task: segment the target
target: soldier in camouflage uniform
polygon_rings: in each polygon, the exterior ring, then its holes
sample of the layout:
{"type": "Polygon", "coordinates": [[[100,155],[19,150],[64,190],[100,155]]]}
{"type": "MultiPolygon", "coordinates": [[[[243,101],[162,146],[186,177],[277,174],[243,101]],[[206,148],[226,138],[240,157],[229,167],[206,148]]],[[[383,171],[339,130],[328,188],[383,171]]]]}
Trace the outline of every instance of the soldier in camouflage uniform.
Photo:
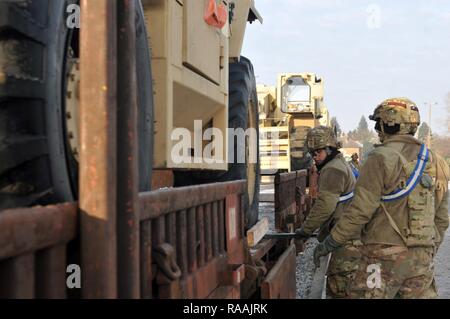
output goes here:
{"type": "Polygon", "coordinates": [[[349,162],[350,166],[353,166],[359,173],[360,168],[359,157],[358,153],[354,153],[353,155],[352,153],[351,160],[349,162]]]}
{"type": "MultiPolygon", "coordinates": [[[[319,173],[318,196],[309,214],[302,227],[296,231],[298,237],[307,238],[311,236],[319,228],[319,241],[325,239],[333,225],[341,215],[346,206],[349,204],[356,181],[351,169],[341,153],[339,151],[340,146],[332,129],[324,126],[319,126],[311,130],[307,136],[307,146],[316,163],[319,173]]],[[[360,245],[360,241],[355,237],[346,241],[345,245],[333,253],[328,268],[327,293],[327,297],[332,298],[346,298],[348,287],[356,271],[360,257],[360,253],[355,245],[360,245]]]]}
{"type": "Polygon", "coordinates": [[[387,99],[379,105],[370,119],[376,121],[376,129],[379,134],[381,143],[368,157],[360,173],[352,203],[326,239],[315,249],[315,260],[342,246],[350,238],[360,234],[363,245],[361,263],[351,290],[351,297],[378,298],[436,298],[437,294],[434,283],[434,269],[433,258],[449,225],[447,194],[448,190],[449,168],[440,156],[426,148],[414,135],[420,123],[420,118],[417,106],[411,100],[404,98],[387,99]]]}

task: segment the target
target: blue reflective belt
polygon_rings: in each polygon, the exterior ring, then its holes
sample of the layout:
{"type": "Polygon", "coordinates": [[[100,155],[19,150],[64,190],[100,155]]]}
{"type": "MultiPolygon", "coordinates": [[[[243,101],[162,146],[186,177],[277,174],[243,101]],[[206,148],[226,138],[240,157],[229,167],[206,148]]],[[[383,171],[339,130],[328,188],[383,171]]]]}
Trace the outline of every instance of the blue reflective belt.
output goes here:
{"type": "Polygon", "coordinates": [[[350,200],[354,197],[354,193],[352,190],[352,192],[345,194],[343,194],[343,195],[339,197],[339,202],[337,203],[342,203],[346,202],[350,200]]]}
{"type": "Polygon", "coordinates": [[[420,152],[418,156],[418,162],[417,162],[413,172],[410,177],[409,177],[405,188],[398,189],[390,194],[382,196],[382,201],[387,202],[393,201],[407,196],[414,190],[418,183],[424,171],[427,162],[429,158],[429,152],[424,143],[421,148],[420,152]]]}
{"type": "MultiPolygon", "coordinates": [[[[342,203],[346,202],[350,200],[354,197],[354,193],[352,190],[351,192],[344,194],[339,197],[339,199],[338,203],[342,203]]],[[[359,175],[359,173],[357,169],[352,165],[350,165],[351,167],[352,172],[355,178],[358,179],[359,175]]]]}
{"type": "Polygon", "coordinates": [[[356,168],[352,166],[351,168],[354,176],[357,180],[359,177],[359,172],[356,168]]]}

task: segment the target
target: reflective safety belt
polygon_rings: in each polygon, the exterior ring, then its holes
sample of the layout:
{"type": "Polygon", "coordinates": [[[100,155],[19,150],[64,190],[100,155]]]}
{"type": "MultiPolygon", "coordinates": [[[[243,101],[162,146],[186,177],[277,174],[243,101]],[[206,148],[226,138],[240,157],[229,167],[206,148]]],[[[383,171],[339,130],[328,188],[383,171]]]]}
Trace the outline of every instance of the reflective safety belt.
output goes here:
{"type": "Polygon", "coordinates": [[[345,194],[343,194],[343,195],[339,197],[339,202],[337,203],[342,203],[346,202],[350,200],[354,197],[354,193],[352,190],[352,192],[345,194]]]}
{"type": "Polygon", "coordinates": [[[397,200],[409,195],[413,191],[417,185],[424,171],[426,164],[429,159],[429,151],[425,145],[423,144],[420,151],[416,165],[413,172],[408,179],[405,188],[400,188],[393,192],[389,194],[382,197],[382,201],[387,202],[397,200]]]}
{"type": "Polygon", "coordinates": [[[356,179],[360,178],[359,177],[359,172],[357,168],[351,164],[349,165],[351,165],[351,169],[353,174],[356,179]]]}
{"type": "MultiPolygon", "coordinates": [[[[350,200],[354,197],[354,193],[352,190],[351,192],[344,194],[339,197],[339,199],[338,203],[342,203],[346,202],[350,200]]],[[[350,167],[353,174],[356,179],[358,179],[359,175],[359,173],[357,169],[351,164],[350,163],[350,167]]]]}

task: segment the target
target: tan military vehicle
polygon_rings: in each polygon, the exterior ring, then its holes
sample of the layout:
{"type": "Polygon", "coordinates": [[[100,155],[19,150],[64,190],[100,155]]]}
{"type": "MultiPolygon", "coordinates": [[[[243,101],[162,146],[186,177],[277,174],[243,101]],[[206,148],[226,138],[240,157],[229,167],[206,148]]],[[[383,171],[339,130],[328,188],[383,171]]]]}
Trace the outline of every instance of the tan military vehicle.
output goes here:
{"type": "MultiPolygon", "coordinates": [[[[247,22],[262,20],[252,0],[225,1],[191,0],[137,0],[136,36],[137,42],[136,57],[137,61],[139,158],[140,191],[150,190],[154,170],[158,187],[191,185],[209,182],[248,179],[247,204],[249,208],[248,224],[256,223],[259,187],[259,165],[248,161],[249,148],[258,146],[247,144],[245,163],[236,163],[227,157],[229,144],[226,128],[259,128],[255,79],[251,61],[240,56],[247,22]],[[209,154],[223,154],[221,160],[210,161],[204,150],[209,144],[202,138],[206,129],[215,127],[223,133],[223,140],[209,154]],[[175,128],[182,128],[193,137],[182,162],[174,160],[172,152],[179,140],[173,137],[175,128]]],[[[78,192],[79,113],[78,108],[80,25],[75,23],[83,9],[78,6],[78,1],[1,1],[0,54],[0,209],[75,200],[78,192]]]]}
{"type": "Polygon", "coordinates": [[[282,170],[292,171],[307,168],[311,161],[309,154],[304,150],[306,135],[309,129],[318,125],[329,125],[329,113],[324,104],[323,79],[319,79],[314,73],[286,73],[278,76],[277,87],[272,87],[261,85],[257,85],[260,117],[260,158],[262,171],[269,174],[282,170]]]}

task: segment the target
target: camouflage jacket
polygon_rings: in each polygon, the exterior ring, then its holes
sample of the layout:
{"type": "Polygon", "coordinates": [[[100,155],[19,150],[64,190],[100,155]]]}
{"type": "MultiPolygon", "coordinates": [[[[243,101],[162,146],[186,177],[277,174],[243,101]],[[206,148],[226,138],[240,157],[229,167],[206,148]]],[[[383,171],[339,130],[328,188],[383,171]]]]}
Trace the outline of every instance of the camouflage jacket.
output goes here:
{"type": "MultiPolygon", "coordinates": [[[[417,158],[421,145],[420,141],[409,135],[389,136],[384,143],[378,146],[370,154],[362,168],[355,189],[355,195],[351,203],[331,232],[332,238],[339,243],[345,243],[348,239],[360,234],[363,244],[375,244],[404,245],[404,241],[391,225],[381,206],[381,197],[396,190],[404,174],[402,161],[398,153],[399,152],[409,161],[413,161],[417,158]]],[[[441,157],[431,152],[431,164],[437,166],[437,174],[435,202],[435,241],[438,246],[449,224],[448,207],[448,190],[449,170],[448,166],[441,157]]],[[[384,204],[398,228],[403,231],[408,230],[408,196],[391,202],[385,202],[384,204]]]]}
{"type": "Polygon", "coordinates": [[[320,227],[319,240],[328,236],[330,229],[342,213],[343,209],[347,206],[349,202],[339,203],[339,197],[345,194],[352,192],[355,186],[356,181],[351,169],[341,153],[336,156],[336,157],[325,165],[320,172],[318,187],[318,196],[312,208],[303,225],[303,229],[306,233],[311,234],[320,227]]]}

